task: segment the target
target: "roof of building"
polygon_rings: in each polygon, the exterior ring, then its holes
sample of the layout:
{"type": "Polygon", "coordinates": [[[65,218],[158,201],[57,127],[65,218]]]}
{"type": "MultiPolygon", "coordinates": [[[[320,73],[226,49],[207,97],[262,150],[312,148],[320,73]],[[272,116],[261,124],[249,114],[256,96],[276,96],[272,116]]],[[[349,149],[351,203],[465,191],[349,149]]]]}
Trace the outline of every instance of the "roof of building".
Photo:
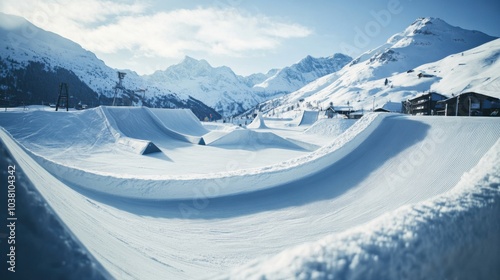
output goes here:
{"type": "Polygon", "coordinates": [[[484,96],[490,98],[500,100],[499,98],[492,96],[484,94],[473,92],[464,92],[446,99],[447,100],[442,100],[442,102],[446,102],[450,100],[452,100],[458,97],[463,95],[467,95],[471,94],[484,96]]]}

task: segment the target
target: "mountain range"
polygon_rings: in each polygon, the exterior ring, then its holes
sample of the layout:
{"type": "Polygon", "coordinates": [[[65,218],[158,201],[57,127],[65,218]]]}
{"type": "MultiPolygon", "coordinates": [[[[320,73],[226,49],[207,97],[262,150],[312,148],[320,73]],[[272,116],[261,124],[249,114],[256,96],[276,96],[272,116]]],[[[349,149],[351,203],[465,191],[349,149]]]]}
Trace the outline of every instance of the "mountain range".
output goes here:
{"type": "MultiPolygon", "coordinates": [[[[51,32],[40,29],[23,18],[0,13],[0,68],[0,89],[4,92],[3,104],[9,106],[18,106],[24,104],[35,104],[55,102],[59,93],[59,84],[63,82],[68,84],[70,97],[70,107],[78,102],[85,103],[91,106],[104,105],[112,105],[117,81],[117,70],[109,67],[91,52],[84,49],[78,44],[51,32]]],[[[191,108],[195,114],[200,117],[212,115],[216,117],[220,116],[214,109],[188,95],[173,92],[167,89],[153,86],[146,83],[145,79],[134,72],[129,70],[119,70],[127,75],[123,82],[123,90],[119,90],[117,104],[130,105],[145,105],[153,107],[172,107],[191,108]],[[136,93],[143,89],[147,89],[147,93],[141,94],[136,93]]]]}
{"type": "Polygon", "coordinates": [[[185,57],[180,63],[149,75],[141,76],[130,70],[120,70],[109,67],[91,52],[84,49],[79,45],[54,33],[43,30],[20,17],[0,13],[0,90],[4,96],[1,102],[12,105],[50,103],[56,101],[60,82],[68,82],[72,103],[85,103],[91,106],[111,105],[117,92],[117,105],[140,105],[169,108],[191,108],[200,119],[211,116],[215,119],[238,114],[258,106],[266,110],[286,110],[301,102],[312,108],[324,108],[330,104],[339,105],[351,104],[354,108],[365,109],[391,101],[399,102],[423,91],[436,90],[449,95],[468,89],[496,89],[498,82],[498,44],[493,43],[485,47],[488,51],[479,50],[484,56],[467,51],[497,39],[478,31],[471,31],[452,26],[437,18],[419,18],[402,32],[391,36],[384,45],[365,53],[354,59],[342,54],[335,54],[329,57],[317,58],[309,56],[290,66],[244,77],[236,74],[228,66],[213,67],[205,60],[185,57]],[[115,91],[118,71],[125,73],[123,87],[115,91]],[[462,52],[465,60],[469,57],[487,62],[483,64],[471,61],[458,62],[462,52]],[[422,73],[432,74],[431,78],[419,79],[416,74],[422,73]],[[446,59],[444,63],[437,65],[427,65],[446,59]],[[459,80],[451,78],[460,76],[459,80]],[[455,60],[448,57],[454,55],[455,60]]]}
{"type": "Polygon", "coordinates": [[[350,62],[352,61],[352,58],[343,54],[337,53],[332,56],[324,58],[315,58],[311,56],[308,56],[297,63],[279,70],[274,74],[261,83],[256,84],[252,87],[259,92],[261,90],[268,93],[281,94],[286,94],[294,91],[321,77],[338,71],[350,62]]]}
{"type": "Polygon", "coordinates": [[[246,77],[237,75],[228,67],[213,67],[206,61],[187,57],[180,63],[169,67],[163,71],[157,71],[151,75],[144,76],[147,83],[162,88],[166,88],[174,92],[186,94],[200,100],[220,113],[227,116],[240,113],[262,102],[274,97],[284,95],[299,89],[315,79],[339,70],[353,59],[343,54],[336,54],[326,58],[316,58],[308,56],[297,63],[282,69],[274,69],[265,74],[256,74],[246,77]]]}
{"type": "Polygon", "coordinates": [[[119,105],[144,105],[154,107],[173,107],[190,108],[201,118],[211,115],[215,118],[237,114],[271,98],[297,90],[314,79],[339,69],[349,62],[350,58],[340,55],[335,55],[331,58],[314,58],[309,56],[298,63],[284,69],[274,69],[265,74],[259,73],[245,77],[237,75],[228,67],[213,67],[206,61],[187,57],[180,63],[169,67],[165,70],[142,76],[130,70],[114,69],[108,66],[91,52],[84,49],[78,44],[51,32],[40,29],[21,17],[0,14],[0,86],[5,96],[2,102],[12,105],[48,103],[55,102],[61,81],[69,84],[70,94],[74,103],[79,102],[91,105],[112,105],[119,71],[126,74],[123,80],[123,90],[117,91],[119,105]],[[277,90],[276,84],[280,84],[281,88],[277,90]]]}

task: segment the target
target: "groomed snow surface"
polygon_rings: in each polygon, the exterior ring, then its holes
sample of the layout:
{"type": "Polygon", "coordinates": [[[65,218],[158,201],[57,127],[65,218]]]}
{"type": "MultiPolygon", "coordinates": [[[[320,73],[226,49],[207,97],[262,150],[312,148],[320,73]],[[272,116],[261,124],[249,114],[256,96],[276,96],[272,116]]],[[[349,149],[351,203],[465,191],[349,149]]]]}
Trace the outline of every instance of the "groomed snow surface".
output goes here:
{"type": "MultiPolygon", "coordinates": [[[[114,278],[124,279],[409,279],[497,279],[500,274],[500,185],[500,122],[495,118],[417,117],[392,114],[370,114],[357,121],[338,119],[320,119],[309,124],[290,125],[290,120],[258,118],[253,129],[219,124],[200,124],[188,111],[139,108],[102,107],[80,112],[52,112],[41,110],[0,112],[1,140],[39,192],[67,227],[114,278]],[[152,143],[160,152],[143,153],[152,143]]],[[[300,118],[319,118],[305,112],[300,118]]]]}

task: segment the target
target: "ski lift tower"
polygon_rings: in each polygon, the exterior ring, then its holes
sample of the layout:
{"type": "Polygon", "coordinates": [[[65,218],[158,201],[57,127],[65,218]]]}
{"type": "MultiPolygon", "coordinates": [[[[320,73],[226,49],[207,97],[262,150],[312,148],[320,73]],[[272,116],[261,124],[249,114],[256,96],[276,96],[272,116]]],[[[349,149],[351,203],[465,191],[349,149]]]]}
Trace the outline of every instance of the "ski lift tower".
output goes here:
{"type": "Polygon", "coordinates": [[[146,98],[145,97],[145,93],[147,89],[138,89],[133,92],[142,93],[142,99],[146,98]]]}
{"type": "Polygon", "coordinates": [[[116,98],[119,89],[120,90],[124,91],[124,89],[125,89],[122,84],[122,80],[123,80],[126,74],[126,73],[118,71],[118,73],[117,71],[119,81],[116,84],[114,88],[115,90],[113,101],[113,102],[112,106],[115,106],[116,98]]]}
{"type": "Polygon", "coordinates": [[[69,110],[69,94],[68,87],[67,83],[60,83],[58,99],[57,100],[56,107],[55,111],[58,111],[59,107],[63,104],[61,102],[65,101],[66,112],[67,111],[69,110]]]}
{"type": "MultiPolygon", "coordinates": [[[[133,91],[135,92],[133,93],[142,93],[142,103],[143,103],[145,98],[145,94],[147,89],[138,89],[133,91]]],[[[139,96],[138,94],[135,95],[139,96]]]]}

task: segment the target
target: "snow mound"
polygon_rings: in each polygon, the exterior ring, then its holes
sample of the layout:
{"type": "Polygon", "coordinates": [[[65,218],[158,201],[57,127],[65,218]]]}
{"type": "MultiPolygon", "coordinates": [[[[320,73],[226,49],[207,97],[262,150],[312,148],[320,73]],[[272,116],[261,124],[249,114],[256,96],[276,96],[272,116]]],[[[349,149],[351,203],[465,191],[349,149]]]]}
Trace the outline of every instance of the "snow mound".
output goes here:
{"type": "Polygon", "coordinates": [[[251,150],[255,150],[268,148],[289,149],[295,149],[302,150],[301,147],[271,132],[258,132],[250,130],[244,129],[236,129],[211,142],[209,145],[230,148],[244,149],[251,150]]]}
{"type": "Polygon", "coordinates": [[[343,133],[354,124],[357,120],[349,119],[344,119],[336,118],[334,119],[320,119],[304,132],[304,134],[312,134],[324,136],[329,137],[335,137],[343,133]]]}
{"type": "Polygon", "coordinates": [[[153,142],[149,141],[130,138],[126,137],[121,137],[123,138],[118,139],[117,144],[121,145],[125,149],[137,154],[142,155],[150,154],[153,153],[161,152],[161,151],[153,142]]]}
{"type": "Polygon", "coordinates": [[[496,143],[475,167],[465,174],[453,190],[436,198],[412,205],[405,206],[393,212],[386,214],[367,224],[339,234],[329,236],[317,241],[286,250],[272,257],[257,260],[237,269],[223,279],[409,279],[497,279],[500,275],[500,250],[500,184],[500,139],[496,143]]]}
{"type": "Polygon", "coordinates": [[[265,123],[263,116],[261,112],[259,112],[257,116],[247,127],[247,128],[254,129],[266,129],[268,128],[265,123]]]}

